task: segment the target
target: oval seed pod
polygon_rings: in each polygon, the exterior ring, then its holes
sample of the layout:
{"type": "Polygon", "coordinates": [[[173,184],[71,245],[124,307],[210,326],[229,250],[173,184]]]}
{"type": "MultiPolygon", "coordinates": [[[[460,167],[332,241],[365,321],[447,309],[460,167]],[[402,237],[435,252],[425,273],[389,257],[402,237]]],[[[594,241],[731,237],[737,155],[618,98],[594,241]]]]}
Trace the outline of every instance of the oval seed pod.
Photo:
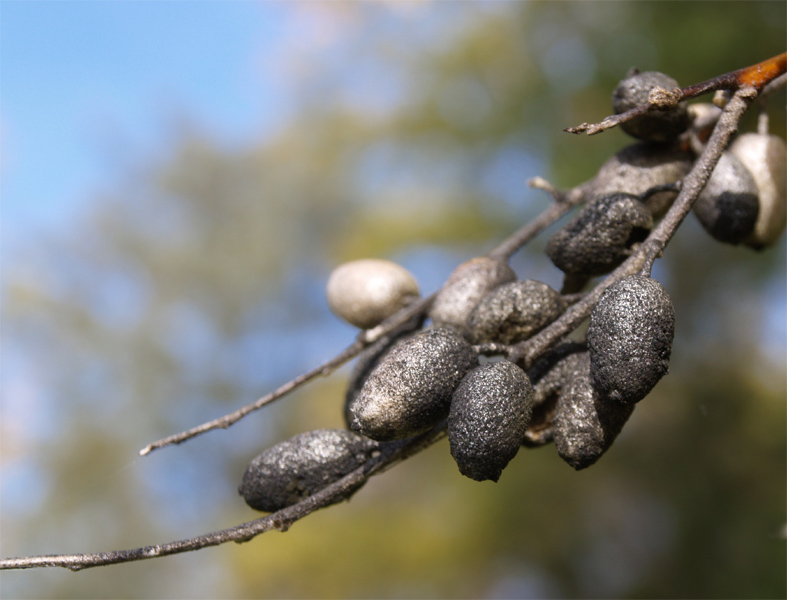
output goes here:
{"type": "Polygon", "coordinates": [[[449,327],[464,333],[469,314],[487,293],[500,285],[516,280],[516,274],[506,262],[485,257],[477,257],[458,266],[451,275],[438,293],[428,314],[436,327],[449,327]]]}
{"type": "Polygon", "coordinates": [[[594,387],[601,395],[626,404],[633,404],[644,398],[667,372],[674,333],[675,317],[673,306],[666,290],[656,281],[649,277],[635,275],[614,283],[605,290],[591,313],[587,335],[592,383],[594,387]]]}
{"type": "MultiPolygon", "coordinates": [[[[636,138],[656,142],[664,142],[672,140],[688,128],[691,120],[685,102],[681,102],[675,109],[663,111],[659,110],[651,111],[621,124],[621,128],[630,135],[636,138]]],[[[617,115],[648,102],[650,91],[658,86],[668,91],[678,87],[677,81],[665,74],[653,71],[643,72],[632,70],[618,85],[614,91],[612,97],[613,109],[617,115]]]]}
{"type": "Polygon", "coordinates": [[[759,210],[759,203],[756,185],[748,171],[737,158],[728,152],[724,152],[706,184],[693,206],[694,213],[706,231],[714,238],[724,243],[738,244],[753,233],[759,210]]]}
{"type": "Polygon", "coordinates": [[[464,377],[453,395],[448,418],[448,435],[451,453],[462,474],[477,481],[491,480],[497,482],[503,470],[517,453],[531,417],[532,409],[532,387],[526,374],[521,368],[508,361],[486,363],[472,370],[464,377]]]}
{"type": "Polygon", "coordinates": [[[749,133],[740,136],[730,145],[728,152],[737,158],[750,173],[755,182],[759,198],[759,213],[752,234],[742,242],[756,249],[761,249],[775,243],[781,235],[787,223],[787,146],[779,136],[749,133]]]}
{"type": "Polygon", "coordinates": [[[363,259],[342,264],[331,273],[326,288],[326,295],[329,306],[334,313],[347,322],[362,329],[367,329],[375,326],[420,296],[418,284],[408,270],[391,261],[375,259],[363,259]]]}
{"type": "MultiPolygon", "coordinates": [[[[268,449],[253,459],[247,467],[239,487],[239,492],[251,508],[261,511],[273,512],[294,504],[326,487],[364,464],[379,446],[374,442],[347,430],[335,429],[322,429],[297,435],[268,449]]],[[[347,500],[360,486],[335,501],[347,500]]]]}
{"type": "Polygon", "coordinates": [[[484,297],[471,313],[467,320],[467,328],[469,339],[476,344],[488,342],[511,344],[527,339],[560,316],[566,308],[565,302],[559,293],[544,283],[532,280],[510,282],[499,286],[484,297]]]}
{"type": "Polygon", "coordinates": [[[445,418],[448,414],[452,394],[465,374],[478,364],[478,357],[465,339],[453,330],[437,328],[421,332],[397,345],[382,358],[366,380],[350,408],[352,416],[352,429],[373,439],[383,441],[407,438],[428,430],[445,418]]]}
{"type": "Polygon", "coordinates": [[[622,263],[628,257],[632,245],[646,239],[652,226],[653,221],[650,211],[634,196],[622,193],[614,193],[596,198],[585,206],[572,221],[551,236],[547,243],[546,253],[555,265],[565,273],[592,276],[606,274],[622,263]]]}
{"type": "Polygon", "coordinates": [[[553,435],[558,455],[576,470],[583,469],[593,464],[608,450],[634,410],[634,406],[612,402],[603,399],[591,383],[590,370],[590,358],[588,353],[572,354],[571,370],[566,369],[562,374],[564,379],[555,411],[553,435]]]}

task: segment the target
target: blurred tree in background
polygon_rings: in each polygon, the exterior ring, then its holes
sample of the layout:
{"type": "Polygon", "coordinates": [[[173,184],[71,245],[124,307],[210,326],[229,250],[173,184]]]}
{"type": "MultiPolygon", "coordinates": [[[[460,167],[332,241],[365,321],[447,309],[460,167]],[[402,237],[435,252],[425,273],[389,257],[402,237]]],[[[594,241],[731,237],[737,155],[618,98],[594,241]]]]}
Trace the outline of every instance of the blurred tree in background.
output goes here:
{"type": "MultiPolygon", "coordinates": [[[[193,125],[176,126],[171,149],[160,163],[139,159],[127,178],[97,198],[79,227],[33,241],[3,272],[3,555],[104,551],[179,539],[255,518],[235,491],[246,463],[264,448],[305,429],[340,426],[346,369],[224,430],[139,459],[135,453],[147,443],[237,408],[345,347],[355,332],[329,316],[322,294],[327,275],[339,262],[360,257],[390,257],[416,273],[425,295],[436,289],[457,263],[484,251],[539,212],[550,200],[524,183],[537,174],[564,188],[582,182],[629,140],[616,130],[591,138],[562,134],[562,128],[608,115],[611,91],[631,66],[667,72],[684,86],[783,52],[787,41],[787,5],[782,2],[666,3],[573,2],[415,3],[291,4],[291,18],[318,39],[305,51],[296,44],[278,66],[293,81],[292,117],[272,136],[251,147],[228,149],[193,125]]],[[[318,512],[282,536],[271,532],[250,543],[73,574],[63,571],[4,573],[0,589],[4,597],[785,597],[785,591],[785,412],[785,242],[761,253],[714,243],[690,216],[653,272],[674,298],[678,323],[670,374],[637,411],[611,451],[593,468],[576,474],[551,447],[521,451],[495,486],[462,478],[443,443],[370,482],[352,501],[318,512]]],[[[559,286],[560,274],[543,255],[544,235],[511,263],[520,276],[559,286]]],[[[771,131],[784,136],[784,92],[773,99],[771,131]]]]}

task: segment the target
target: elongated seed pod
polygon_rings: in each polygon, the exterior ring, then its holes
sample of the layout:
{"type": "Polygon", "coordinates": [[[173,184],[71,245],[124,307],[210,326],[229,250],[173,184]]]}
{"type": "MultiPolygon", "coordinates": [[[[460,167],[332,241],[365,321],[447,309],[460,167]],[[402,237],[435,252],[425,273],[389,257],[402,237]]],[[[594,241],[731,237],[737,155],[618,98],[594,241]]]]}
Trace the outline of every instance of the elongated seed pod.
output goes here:
{"type": "Polygon", "coordinates": [[[590,370],[593,386],[601,395],[626,404],[633,404],[644,398],[667,372],[674,333],[675,317],[673,306],[666,290],[656,281],[649,277],[636,275],[623,279],[608,287],[601,296],[591,313],[587,336],[590,359],[590,370]]]}
{"type": "Polygon", "coordinates": [[[338,316],[356,327],[367,329],[375,326],[420,296],[418,284],[408,270],[391,261],[375,259],[363,259],[342,264],[331,273],[326,288],[327,301],[332,311],[338,316]]]}
{"type": "Polygon", "coordinates": [[[436,327],[449,327],[461,332],[465,331],[467,318],[475,307],[488,292],[502,284],[516,280],[516,274],[506,262],[485,257],[477,257],[458,266],[451,275],[438,293],[428,314],[436,327]]]}
{"type": "Polygon", "coordinates": [[[448,432],[450,451],[462,474],[477,481],[491,480],[496,482],[507,465],[518,452],[532,413],[532,387],[524,371],[513,363],[506,361],[481,364],[466,375],[454,393],[448,418],[448,432]]]}
{"type": "Polygon", "coordinates": [[[364,383],[356,399],[350,406],[352,417],[352,429],[373,439],[382,441],[407,438],[428,430],[447,417],[452,395],[464,375],[478,364],[478,357],[466,340],[454,330],[437,328],[421,332],[397,345],[381,359],[364,383]]]}
{"type": "Polygon", "coordinates": [[[590,358],[587,353],[574,354],[566,366],[570,366],[571,370],[564,370],[562,374],[564,380],[557,403],[554,419],[554,428],[553,435],[556,448],[561,458],[578,471],[593,464],[608,450],[634,410],[634,406],[609,401],[602,398],[591,383],[590,372],[590,358]]]}
{"type": "MultiPolygon", "coordinates": [[[[685,102],[680,102],[676,108],[664,111],[660,110],[651,111],[621,124],[621,128],[630,135],[637,138],[654,142],[666,142],[674,139],[688,127],[691,121],[685,102]]],[[[632,70],[618,85],[614,91],[612,97],[613,109],[617,115],[648,102],[650,91],[657,87],[670,91],[675,88],[679,87],[676,80],[662,73],[653,71],[643,72],[632,70]]]]}
{"type": "MultiPolygon", "coordinates": [[[[255,510],[273,512],[294,504],[326,487],[364,464],[378,447],[376,443],[352,432],[340,429],[321,429],[297,435],[266,450],[251,461],[244,474],[239,489],[247,504],[255,510]]],[[[335,501],[347,500],[360,486],[335,501]]]]}
{"type": "Polygon", "coordinates": [[[571,222],[551,236],[546,247],[546,253],[555,265],[565,273],[592,276],[606,274],[622,263],[629,255],[632,245],[645,240],[653,224],[651,213],[634,195],[615,193],[596,198],[583,208],[571,222]]]}
{"type": "Polygon", "coordinates": [[[469,316],[467,322],[468,337],[474,343],[495,342],[511,344],[527,339],[560,316],[566,308],[565,302],[559,293],[544,283],[532,280],[526,280],[504,284],[494,289],[482,299],[469,316]]]}
{"type": "Polygon", "coordinates": [[[736,157],[750,173],[755,182],[759,198],[759,213],[753,232],[743,243],[756,249],[761,249],[773,244],[779,239],[787,224],[787,147],[783,139],[777,136],[750,133],[739,136],[729,147],[729,153],[736,157]]]}

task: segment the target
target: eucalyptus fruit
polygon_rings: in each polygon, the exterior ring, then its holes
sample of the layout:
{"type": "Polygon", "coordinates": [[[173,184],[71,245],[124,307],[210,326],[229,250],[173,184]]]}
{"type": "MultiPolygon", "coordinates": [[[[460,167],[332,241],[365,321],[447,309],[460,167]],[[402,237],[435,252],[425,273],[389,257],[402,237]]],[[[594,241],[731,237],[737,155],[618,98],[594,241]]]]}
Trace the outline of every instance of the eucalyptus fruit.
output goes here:
{"type": "MultiPolygon", "coordinates": [[[[364,464],[378,448],[378,444],[350,431],[339,429],[321,429],[297,435],[268,449],[252,460],[245,471],[238,491],[250,507],[258,511],[274,512],[298,502],[342,478],[364,464]]],[[[333,502],[347,500],[360,486],[337,498],[333,502]]]]}
{"type": "MultiPolygon", "coordinates": [[[[665,142],[673,140],[688,128],[691,120],[685,102],[681,102],[675,108],[668,110],[652,110],[621,124],[621,128],[632,137],[654,142],[665,142]]],[[[665,74],[653,71],[643,72],[632,69],[618,85],[613,93],[612,100],[614,113],[619,114],[647,103],[652,89],[659,88],[669,91],[679,87],[677,81],[665,74]]]]}
{"type": "Polygon", "coordinates": [[[650,277],[635,275],[623,279],[611,285],[604,291],[590,315],[587,337],[590,360],[590,375],[594,389],[606,398],[626,404],[633,404],[644,398],[668,371],[675,323],[675,314],[669,295],[659,283],[650,277]]]}
{"type": "Polygon", "coordinates": [[[508,360],[483,364],[470,371],[462,380],[453,395],[448,418],[448,434],[450,451],[462,474],[477,481],[491,480],[496,482],[507,465],[518,452],[532,413],[532,387],[526,373],[508,360]]]}
{"type": "Polygon", "coordinates": [[[381,441],[407,438],[428,430],[447,417],[453,393],[461,380],[469,370],[478,365],[478,357],[466,340],[455,331],[443,327],[423,331],[399,343],[383,356],[367,378],[349,409],[352,416],[352,429],[370,438],[381,441]]]}

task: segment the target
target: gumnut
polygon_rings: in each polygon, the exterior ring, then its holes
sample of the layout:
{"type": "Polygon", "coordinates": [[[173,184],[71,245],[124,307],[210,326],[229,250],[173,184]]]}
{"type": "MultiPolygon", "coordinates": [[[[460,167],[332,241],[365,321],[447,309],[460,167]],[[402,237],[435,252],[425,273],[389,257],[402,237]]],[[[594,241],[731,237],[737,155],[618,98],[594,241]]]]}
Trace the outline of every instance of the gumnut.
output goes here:
{"type": "MultiPolygon", "coordinates": [[[[691,121],[685,102],[680,102],[677,106],[668,110],[652,110],[621,124],[621,128],[630,135],[639,139],[655,142],[665,142],[673,140],[688,128],[691,121]]],[[[648,103],[651,91],[658,87],[668,92],[679,87],[677,81],[665,74],[656,71],[640,72],[634,69],[621,81],[613,92],[612,99],[614,113],[619,114],[648,103]]]]}

